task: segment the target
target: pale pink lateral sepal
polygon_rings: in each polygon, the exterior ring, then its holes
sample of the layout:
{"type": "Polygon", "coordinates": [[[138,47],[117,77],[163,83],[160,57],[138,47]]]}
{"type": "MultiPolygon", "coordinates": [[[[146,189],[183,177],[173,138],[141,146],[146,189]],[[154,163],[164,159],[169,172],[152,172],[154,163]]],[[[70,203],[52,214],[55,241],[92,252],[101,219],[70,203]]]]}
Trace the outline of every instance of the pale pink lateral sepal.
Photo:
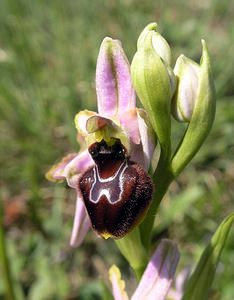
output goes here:
{"type": "Polygon", "coordinates": [[[127,110],[135,107],[135,93],[132,84],[130,73],[130,68],[128,60],[121,45],[120,41],[116,40],[106,37],[103,41],[101,45],[100,50],[97,61],[96,74],[96,86],[98,105],[98,112],[104,116],[111,117],[120,113],[127,110]]]}
{"type": "Polygon", "coordinates": [[[65,174],[68,185],[73,188],[77,188],[78,181],[81,174],[81,173],[85,171],[94,164],[92,159],[88,151],[89,150],[83,150],[85,151],[79,153],[76,157],[67,164],[64,170],[64,174],[65,174]]]}
{"type": "Polygon", "coordinates": [[[109,277],[112,284],[112,291],[114,298],[114,300],[129,300],[128,296],[125,290],[125,283],[121,278],[121,273],[119,269],[116,265],[113,265],[109,270],[109,277]]]}
{"type": "Polygon", "coordinates": [[[70,241],[70,245],[73,247],[77,247],[81,244],[91,225],[90,220],[86,211],[86,209],[83,202],[82,197],[78,190],[78,193],[76,203],[75,213],[73,227],[70,241]]]}
{"type": "Polygon", "coordinates": [[[49,171],[45,175],[48,180],[54,182],[59,182],[65,180],[66,176],[65,172],[64,171],[66,167],[77,155],[77,153],[71,153],[73,154],[69,154],[64,157],[57,163],[51,167],[49,171]]]}
{"type": "Polygon", "coordinates": [[[135,292],[131,299],[132,300],[150,300],[154,299],[161,300],[165,300],[173,280],[179,259],[179,253],[176,244],[171,241],[167,240],[162,240],[156,250],[147,266],[147,267],[135,292]]]}

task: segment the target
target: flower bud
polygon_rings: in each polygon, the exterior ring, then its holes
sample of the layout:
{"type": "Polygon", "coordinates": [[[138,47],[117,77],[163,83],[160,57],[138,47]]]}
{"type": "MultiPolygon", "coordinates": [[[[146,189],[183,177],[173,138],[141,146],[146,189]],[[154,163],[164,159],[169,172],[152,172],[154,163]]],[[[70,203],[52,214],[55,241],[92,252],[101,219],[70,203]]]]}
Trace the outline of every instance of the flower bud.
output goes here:
{"type": "Polygon", "coordinates": [[[152,23],[148,25],[147,25],[140,35],[138,40],[137,45],[138,49],[142,46],[149,31],[153,31],[152,41],[152,45],[157,54],[159,55],[161,59],[169,65],[171,65],[171,50],[169,45],[165,39],[163,38],[161,34],[156,31],[157,27],[157,23],[152,23]]]}
{"type": "Polygon", "coordinates": [[[176,92],[172,100],[172,113],[175,119],[182,122],[190,122],[195,103],[196,98],[198,93],[198,86],[200,66],[196,63],[183,55],[180,55],[177,60],[174,70],[174,74],[176,75],[178,80],[178,84],[176,92]]]}
{"type": "Polygon", "coordinates": [[[214,120],[216,103],[215,98],[215,91],[209,56],[205,41],[202,39],[202,55],[201,62],[199,66],[187,59],[183,57],[181,59],[185,62],[177,62],[178,66],[178,73],[181,78],[179,78],[179,84],[177,92],[177,108],[175,111],[180,112],[183,120],[189,120],[189,123],[185,133],[171,161],[171,169],[174,175],[177,176],[193,157],[199,149],[208,135],[212,126],[214,120]],[[190,79],[186,78],[187,75],[190,79]]]}
{"type": "Polygon", "coordinates": [[[143,105],[149,116],[153,128],[157,135],[160,144],[167,158],[170,151],[170,135],[171,129],[170,104],[170,100],[174,91],[175,83],[175,77],[168,64],[170,63],[171,58],[170,47],[162,36],[156,32],[156,23],[152,23],[145,28],[138,39],[138,50],[135,55],[132,62],[131,69],[134,87],[143,105]]]}
{"type": "Polygon", "coordinates": [[[138,38],[137,47],[139,49],[143,46],[144,46],[145,39],[150,30],[153,34],[152,35],[152,46],[154,50],[161,59],[163,62],[167,70],[170,82],[170,85],[171,95],[172,97],[174,93],[176,88],[176,78],[173,71],[171,67],[170,68],[172,58],[171,51],[170,47],[166,40],[167,39],[164,39],[160,33],[156,31],[157,27],[157,23],[152,23],[148,25],[147,25],[143,31],[138,38]]]}

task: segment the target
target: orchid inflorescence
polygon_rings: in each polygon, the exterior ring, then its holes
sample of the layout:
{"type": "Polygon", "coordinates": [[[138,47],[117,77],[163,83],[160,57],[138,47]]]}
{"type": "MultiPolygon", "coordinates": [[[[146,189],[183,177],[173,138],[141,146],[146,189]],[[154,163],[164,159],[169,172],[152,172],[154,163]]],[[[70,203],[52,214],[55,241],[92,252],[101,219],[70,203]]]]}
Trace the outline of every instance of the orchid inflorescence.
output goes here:
{"type": "MultiPolygon", "coordinates": [[[[77,197],[74,223],[70,243],[74,248],[80,245],[91,226],[99,236],[106,238],[114,238],[119,249],[136,273],[139,284],[131,299],[136,300],[166,299],[167,295],[172,299],[205,299],[205,289],[199,294],[199,280],[209,280],[202,275],[200,263],[188,283],[188,287],[183,295],[182,283],[176,289],[170,288],[179,259],[179,252],[175,243],[169,240],[161,240],[149,261],[151,245],[151,235],[157,209],[172,180],[176,178],[199,150],[210,130],[215,117],[215,94],[208,51],[205,41],[202,39],[202,63],[198,64],[182,55],[177,60],[173,70],[171,64],[171,49],[167,42],[158,32],[156,23],[150,23],[140,35],[137,44],[137,51],[130,65],[119,41],[107,37],[103,40],[97,60],[96,77],[96,87],[98,112],[83,110],[74,117],[81,151],[66,156],[47,173],[47,178],[53,181],[61,181],[66,180],[68,185],[76,190],[77,197]],[[179,122],[187,122],[187,127],[176,149],[171,144],[171,115],[179,122]],[[142,104],[144,108],[137,108],[135,91],[142,104]]],[[[119,269],[115,265],[110,268],[109,276],[112,283],[113,295],[116,300],[129,300],[119,269]]],[[[212,247],[219,243],[220,231],[228,232],[234,219],[233,215],[223,222],[211,242],[210,250],[204,253],[202,260],[208,266],[212,247]]],[[[222,248],[216,253],[213,267],[217,264],[222,248]]]]}

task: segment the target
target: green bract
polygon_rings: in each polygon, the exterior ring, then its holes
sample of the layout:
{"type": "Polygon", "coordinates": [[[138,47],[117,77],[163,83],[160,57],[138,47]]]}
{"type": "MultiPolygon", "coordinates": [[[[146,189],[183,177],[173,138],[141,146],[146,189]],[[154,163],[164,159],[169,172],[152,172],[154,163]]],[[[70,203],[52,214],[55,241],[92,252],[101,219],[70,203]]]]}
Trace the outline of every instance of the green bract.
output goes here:
{"type": "Polygon", "coordinates": [[[200,259],[194,272],[188,282],[186,286],[184,295],[182,300],[204,300],[208,299],[209,290],[213,281],[218,263],[230,231],[231,227],[234,222],[234,213],[226,218],[220,225],[213,236],[210,242],[204,251],[200,259]]]}

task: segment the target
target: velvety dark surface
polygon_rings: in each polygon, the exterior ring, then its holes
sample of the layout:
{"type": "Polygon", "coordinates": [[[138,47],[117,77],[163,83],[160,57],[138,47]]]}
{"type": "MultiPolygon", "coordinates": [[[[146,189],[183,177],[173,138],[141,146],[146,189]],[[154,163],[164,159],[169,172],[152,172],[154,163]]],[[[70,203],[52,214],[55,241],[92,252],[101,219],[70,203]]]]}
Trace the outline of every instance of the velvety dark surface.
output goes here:
{"type": "Polygon", "coordinates": [[[96,165],[85,172],[79,182],[79,187],[83,196],[84,201],[94,229],[100,234],[106,236],[110,235],[116,238],[120,238],[128,232],[145,212],[151,200],[152,196],[153,187],[151,179],[145,171],[137,164],[131,161],[127,155],[126,150],[118,140],[113,146],[108,146],[104,143],[96,143],[90,147],[90,152],[94,159],[96,165]]]}

